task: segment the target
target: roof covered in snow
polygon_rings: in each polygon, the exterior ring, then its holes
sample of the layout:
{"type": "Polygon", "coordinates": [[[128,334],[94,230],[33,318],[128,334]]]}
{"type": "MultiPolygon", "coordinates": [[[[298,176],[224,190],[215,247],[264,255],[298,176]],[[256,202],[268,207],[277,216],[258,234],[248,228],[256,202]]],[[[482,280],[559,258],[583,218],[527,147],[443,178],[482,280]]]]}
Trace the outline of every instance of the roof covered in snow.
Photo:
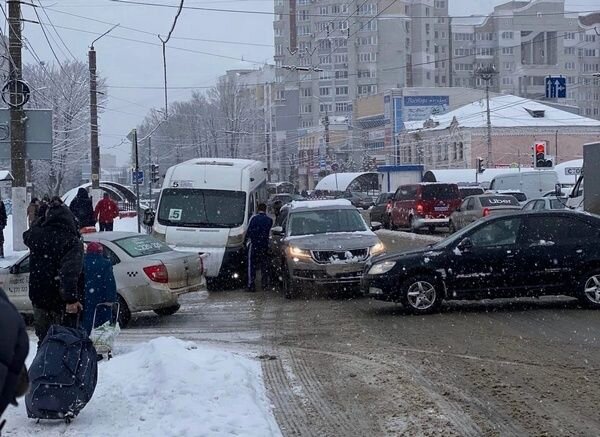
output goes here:
{"type": "Polygon", "coordinates": [[[13,181],[14,179],[10,171],[6,170],[1,170],[0,173],[0,181],[13,181]]]}
{"type": "Polygon", "coordinates": [[[359,179],[363,179],[367,180],[371,177],[374,178],[374,185],[377,186],[378,182],[378,173],[374,172],[362,172],[358,173],[337,173],[328,175],[319,181],[314,190],[331,191],[346,191],[351,184],[359,179]]]}
{"type": "MultiPolygon", "coordinates": [[[[445,169],[437,170],[433,169],[426,172],[423,177],[423,180],[427,182],[440,182],[462,184],[471,184],[476,182],[476,170],[474,169],[445,169]]],[[[494,177],[500,175],[508,173],[515,173],[519,172],[519,168],[496,168],[492,169],[486,169],[484,172],[477,175],[477,181],[480,183],[487,182],[491,182],[494,177]]],[[[529,171],[533,171],[533,168],[521,168],[521,172],[529,171]]]]}
{"type": "MultiPolygon", "coordinates": [[[[502,95],[490,98],[490,109],[492,126],[498,128],[525,127],[595,127],[600,128],[600,121],[574,114],[528,99],[512,95],[502,95]]],[[[437,126],[424,130],[439,130],[449,128],[455,118],[460,127],[473,128],[486,128],[486,103],[484,98],[441,115],[432,117],[437,126]]]]}
{"type": "Polygon", "coordinates": [[[300,210],[316,208],[320,208],[324,209],[329,208],[354,208],[349,200],[345,199],[333,199],[329,200],[318,200],[296,201],[291,202],[291,209],[296,210],[300,210]]]}

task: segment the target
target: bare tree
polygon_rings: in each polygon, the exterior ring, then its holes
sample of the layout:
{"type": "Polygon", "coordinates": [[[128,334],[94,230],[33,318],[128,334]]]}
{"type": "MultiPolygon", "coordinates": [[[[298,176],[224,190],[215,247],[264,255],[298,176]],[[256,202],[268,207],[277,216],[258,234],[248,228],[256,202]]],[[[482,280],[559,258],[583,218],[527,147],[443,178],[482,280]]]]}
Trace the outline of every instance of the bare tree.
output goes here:
{"type": "MultiPolygon", "coordinates": [[[[31,180],[41,193],[52,195],[60,195],[66,190],[78,185],[81,181],[81,164],[87,160],[89,149],[89,76],[87,64],[79,61],[65,61],[60,66],[32,64],[25,65],[23,71],[24,77],[34,90],[28,107],[40,109],[53,109],[53,144],[51,161],[33,161],[31,180]]],[[[103,88],[104,80],[99,80],[99,89],[103,88]]],[[[100,103],[105,100],[101,93],[100,103]]]]}

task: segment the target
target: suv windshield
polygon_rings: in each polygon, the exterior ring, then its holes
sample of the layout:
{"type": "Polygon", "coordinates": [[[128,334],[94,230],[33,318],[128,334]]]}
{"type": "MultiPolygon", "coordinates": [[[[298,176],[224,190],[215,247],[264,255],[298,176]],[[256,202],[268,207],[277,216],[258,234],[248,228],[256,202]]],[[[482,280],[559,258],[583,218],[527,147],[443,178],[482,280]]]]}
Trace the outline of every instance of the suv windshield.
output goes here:
{"type": "Polygon", "coordinates": [[[456,199],[460,198],[457,186],[452,184],[436,184],[432,185],[422,185],[422,200],[447,200],[456,199]]]}
{"type": "Polygon", "coordinates": [[[289,235],[292,236],[318,234],[340,232],[354,232],[367,230],[364,220],[358,211],[354,209],[342,209],[338,210],[321,210],[297,212],[290,215],[289,224],[289,235]]]}
{"type": "Polygon", "coordinates": [[[244,223],[246,207],[246,193],[239,191],[188,189],[165,189],[162,194],[158,214],[158,222],[162,225],[197,227],[232,228],[240,226],[244,223]]]}
{"type": "Polygon", "coordinates": [[[123,250],[130,256],[134,258],[144,256],[173,251],[171,248],[162,242],[148,235],[143,235],[139,236],[133,236],[113,241],[115,244],[123,250]]]}

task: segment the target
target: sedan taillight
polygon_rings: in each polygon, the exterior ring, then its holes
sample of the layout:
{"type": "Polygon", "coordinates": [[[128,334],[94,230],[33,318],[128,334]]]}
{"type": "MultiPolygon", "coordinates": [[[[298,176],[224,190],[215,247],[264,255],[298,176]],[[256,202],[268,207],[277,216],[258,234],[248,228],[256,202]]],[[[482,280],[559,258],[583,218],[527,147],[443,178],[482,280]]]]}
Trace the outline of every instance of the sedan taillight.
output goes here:
{"type": "Polygon", "coordinates": [[[485,217],[489,216],[491,212],[489,208],[484,208],[483,211],[483,217],[485,217]]]}
{"type": "Polygon", "coordinates": [[[168,273],[166,268],[164,264],[157,264],[159,265],[148,266],[143,268],[145,273],[151,281],[159,283],[168,283],[168,273]]]}

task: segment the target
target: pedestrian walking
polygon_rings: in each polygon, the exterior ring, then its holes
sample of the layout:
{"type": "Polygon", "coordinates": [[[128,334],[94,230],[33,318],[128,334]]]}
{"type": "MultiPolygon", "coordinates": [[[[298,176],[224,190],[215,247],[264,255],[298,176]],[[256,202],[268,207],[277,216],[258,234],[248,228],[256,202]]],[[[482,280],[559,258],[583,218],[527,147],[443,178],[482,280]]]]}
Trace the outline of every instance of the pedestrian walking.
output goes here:
{"type": "Polygon", "coordinates": [[[37,219],[39,214],[40,202],[38,198],[34,197],[35,198],[32,198],[30,203],[27,208],[27,210],[28,226],[31,227],[32,223],[37,219]]]}
{"type": "Polygon", "coordinates": [[[83,279],[82,275],[83,265],[83,245],[75,217],[71,212],[62,202],[60,198],[56,197],[51,200],[45,217],[35,222],[31,228],[23,234],[24,242],[30,251],[29,297],[33,305],[34,319],[34,327],[39,346],[47,333],[52,324],[63,324],[67,323],[65,315],[75,314],[83,309],[83,279]]]}
{"type": "Polygon", "coordinates": [[[282,206],[283,206],[283,202],[280,200],[278,200],[273,203],[273,211],[275,218],[275,222],[277,222],[280,215],[282,206]]]}
{"type": "Polygon", "coordinates": [[[84,188],[79,188],[77,195],[72,201],[69,207],[71,211],[77,220],[79,228],[91,227],[95,227],[94,211],[92,201],[88,194],[87,190],[84,188]]]}
{"type": "Polygon", "coordinates": [[[105,192],[101,201],[97,204],[94,212],[94,216],[95,220],[99,223],[100,232],[107,231],[113,231],[114,219],[119,216],[119,209],[117,203],[110,198],[109,194],[105,192]]]}
{"type": "Polygon", "coordinates": [[[262,282],[262,286],[263,290],[268,288],[270,280],[270,260],[268,255],[270,231],[274,221],[266,215],[267,207],[265,203],[260,203],[257,208],[257,214],[251,218],[245,238],[247,248],[248,274],[248,291],[255,292],[255,281],[257,268],[261,270],[262,282]]]}
{"type": "Polygon", "coordinates": [[[6,228],[8,219],[5,205],[1,198],[0,199],[0,258],[4,258],[4,241],[5,243],[4,234],[4,229],[6,228]]]}
{"type": "MultiPolygon", "coordinates": [[[[0,331],[3,335],[0,335],[0,418],[9,404],[16,405],[16,398],[23,396],[27,390],[28,386],[28,381],[27,370],[24,363],[29,351],[29,340],[26,331],[25,323],[15,307],[8,299],[4,291],[0,287],[0,331]]],[[[0,421],[0,431],[3,425],[0,421]]]]}
{"type": "Polygon", "coordinates": [[[84,261],[85,295],[85,305],[83,315],[83,328],[90,334],[92,329],[101,326],[112,318],[112,312],[110,308],[104,307],[97,308],[95,326],[93,326],[94,313],[98,304],[103,303],[113,303],[117,301],[117,289],[111,261],[104,254],[104,247],[99,242],[90,242],[87,246],[84,261]]]}

